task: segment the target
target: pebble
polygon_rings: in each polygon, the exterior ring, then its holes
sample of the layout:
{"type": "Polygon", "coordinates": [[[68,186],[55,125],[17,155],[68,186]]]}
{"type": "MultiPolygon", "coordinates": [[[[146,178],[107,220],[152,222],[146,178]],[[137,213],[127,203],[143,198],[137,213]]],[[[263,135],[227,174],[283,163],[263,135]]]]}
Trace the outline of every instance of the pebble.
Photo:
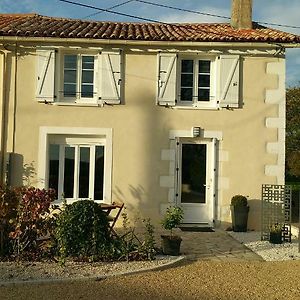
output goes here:
{"type": "Polygon", "coordinates": [[[300,259],[299,242],[297,238],[293,237],[291,243],[286,242],[282,244],[273,244],[268,241],[261,241],[261,233],[257,231],[250,231],[248,232],[228,232],[232,237],[242,243],[247,247],[257,254],[261,256],[265,261],[277,261],[292,260],[296,260],[300,259]]]}

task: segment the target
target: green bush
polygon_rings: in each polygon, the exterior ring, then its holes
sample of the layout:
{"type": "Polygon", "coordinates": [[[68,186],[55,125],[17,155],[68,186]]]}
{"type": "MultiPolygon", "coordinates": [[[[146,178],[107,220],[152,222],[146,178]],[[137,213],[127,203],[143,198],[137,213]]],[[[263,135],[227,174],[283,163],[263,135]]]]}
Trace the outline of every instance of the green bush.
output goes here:
{"type": "Polygon", "coordinates": [[[180,207],[174,207],[176,206],[167,208],[165,215],[161,222],[162,225],[164,229],[169,230],[170,230],[171,235],[172,237],[172,230],[179,225],[183,218],[183,209],[180,207]]]}
{"type": "Polygon", "coordinates": [[[109,250],[111,246],[111,238],[109,234],[109,229],[107,216],[101,209],[99,205],[93,201],[89,200],[82,200],[66,206],[65,210],[59,215],[57,220],[56,235],[59,253],[62,259],[69,256],[85,260],[86,259],[100,260],[106,258],[108,255],[109,250]]]}
{"type": "Polygon", "coordinates": [[[232,197],[231,201],[231,205],[234,206],[246,206],[248,205],[247,198],[245,196],[241,195],[236,195],[232,197]]]}

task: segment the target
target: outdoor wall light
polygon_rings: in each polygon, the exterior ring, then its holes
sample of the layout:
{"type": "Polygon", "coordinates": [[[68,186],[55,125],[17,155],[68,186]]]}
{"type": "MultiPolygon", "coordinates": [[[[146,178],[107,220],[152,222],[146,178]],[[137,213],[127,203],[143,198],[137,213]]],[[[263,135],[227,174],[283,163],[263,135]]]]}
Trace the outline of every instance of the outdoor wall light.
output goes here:
{"type": "Polygon", "coordinates": [[[192,129],[193,137],[200,137],[201,129],[200,127],[193,127],[192,129]]]}

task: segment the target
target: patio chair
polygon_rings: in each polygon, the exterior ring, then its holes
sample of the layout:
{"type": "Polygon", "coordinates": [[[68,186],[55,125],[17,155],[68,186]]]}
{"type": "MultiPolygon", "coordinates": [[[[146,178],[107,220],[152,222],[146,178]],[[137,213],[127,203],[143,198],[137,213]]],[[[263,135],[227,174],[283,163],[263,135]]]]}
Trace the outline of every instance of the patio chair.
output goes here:
{"type": "Polygon", "coordinates": [[[124,206],[124,203],[119,203],[113,202],[112,204],[114,207],[115,208],[111,210],[107,217],[109,222],[109,233],[113,236],[117,237],[118,236],[115,230],[114,231],[114,227],[117,221],[120,216],[124,206]]]}

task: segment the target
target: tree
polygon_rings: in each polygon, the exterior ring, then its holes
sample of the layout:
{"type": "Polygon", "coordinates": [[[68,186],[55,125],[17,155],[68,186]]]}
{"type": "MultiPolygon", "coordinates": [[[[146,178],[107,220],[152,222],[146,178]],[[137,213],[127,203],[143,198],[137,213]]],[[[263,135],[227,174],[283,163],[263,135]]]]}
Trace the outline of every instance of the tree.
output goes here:
{"type": "Polygon", "coordinates": [[[287,175],[300,176],[300,87],[295,87],[287,89],[286,97],[286,167],[287,175]]]}

